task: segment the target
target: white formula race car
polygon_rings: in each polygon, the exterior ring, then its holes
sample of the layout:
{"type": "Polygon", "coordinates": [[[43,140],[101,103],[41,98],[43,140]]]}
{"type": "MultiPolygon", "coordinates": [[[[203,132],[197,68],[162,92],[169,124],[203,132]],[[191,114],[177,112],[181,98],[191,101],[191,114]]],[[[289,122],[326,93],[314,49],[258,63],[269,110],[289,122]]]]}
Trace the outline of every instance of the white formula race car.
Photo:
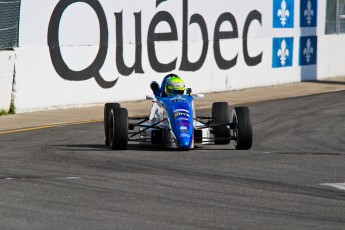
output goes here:
{"type": "Polygon", "coordinates": [[[111,149],[116,150],[126,149],[129,141],[149,144],[160,145],[167,148],[173,148],[186,150],[193,149],[196,144],[207,144],[224,145],[233,142],[236,150],[249,150],[252,146],[252,139],[253,135],[249,107],[234,107],[230,117],[228,102],[214,102],[212,105],[212,112],[211,116],[204,117],[196,115],[194,100],[204,96],[201,94],[192,95],[190,87],[185,94],[172,97],[148,96],[146,97],[154,102],[149,116],[139,117],[128,117],[128,111],[117,103],[106,103],[104,107],[104,120],[105,144],[110,146],[111,149]]]}

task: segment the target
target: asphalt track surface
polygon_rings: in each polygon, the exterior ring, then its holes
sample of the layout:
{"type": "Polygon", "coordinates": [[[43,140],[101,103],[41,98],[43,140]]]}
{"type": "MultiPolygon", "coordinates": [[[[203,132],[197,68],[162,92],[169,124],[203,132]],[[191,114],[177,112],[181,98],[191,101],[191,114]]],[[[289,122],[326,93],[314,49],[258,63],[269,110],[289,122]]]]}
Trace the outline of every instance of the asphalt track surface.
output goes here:
{"type": "MultiPolygon", "coordinates": [[[[232,145],[218,146],[202,146],[190,151],[176,151],[147,147],[131,144],[127,151],[111,151],[103,145],[103,126],[100,122],[51,128],[0,135],[0,229],[345,229],[345,191],[329,185],[331,183],[345,183],[345,91],[337,92],[297,98],[257,103],[250,105],[254,130],[254,139],[253,148],[248,151],[235,151],[232,145]]],[[[210,111],[204,110],[198,114],[206,114],[210,111]]]]}

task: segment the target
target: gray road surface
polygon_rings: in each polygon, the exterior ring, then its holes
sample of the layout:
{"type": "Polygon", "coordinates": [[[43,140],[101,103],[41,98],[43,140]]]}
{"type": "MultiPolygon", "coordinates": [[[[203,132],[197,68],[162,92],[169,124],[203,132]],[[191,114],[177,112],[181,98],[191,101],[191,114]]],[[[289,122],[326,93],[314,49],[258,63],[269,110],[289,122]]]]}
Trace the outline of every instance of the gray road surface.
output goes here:
{"type": "MultiPolygon", "coordinates": [[[[257,103],[250,105],[254,130],[254,147],[248,151],[235,151],[232,145],[220,146],[201,146],[194,150],[186,152],[144,147],[133,144],[125,151],[110,151],[103,144],[103,127],[101,122],[53,128],[0,135],[0,229],[345,229],[345,191],[326,184],[345,183],[345,91],[298,98],[257,103]]],[[[199,114],[209,114],[208,110],[201,110],[199,114]]]]}

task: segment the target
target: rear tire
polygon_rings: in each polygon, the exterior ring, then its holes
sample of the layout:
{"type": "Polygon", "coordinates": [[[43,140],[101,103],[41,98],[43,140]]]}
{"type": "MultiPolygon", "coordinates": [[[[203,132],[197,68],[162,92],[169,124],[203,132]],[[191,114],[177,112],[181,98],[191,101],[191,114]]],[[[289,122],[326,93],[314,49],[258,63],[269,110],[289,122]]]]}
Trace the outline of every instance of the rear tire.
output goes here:
{"type": "Polygon", "coordinates": [[[233,133],[233,134],[235,141],[234,140],[234,145],[237,150],[247,150],[251,148],[252,147],[252,143],[253,135],[251,122],[250,111],[248,107],[237,107],[233,109],[232,114],[232,122],[234,126],[233,133]]]}
{"type": "Polygon", "coordinates": [[[113,150],[124,150],[127,148],[128,140],[128,113],[127,109],[123,108],[116,108],[111,110],[110,114],[109,125],[109,134],[110,148],[113,150]]]}
{"type": "MultiPolygon", "coordinates": [[[[214,120],[214,124],[217,124],[230,123],[229,114],[228,103],[226,102],[216,102],[212,104],[212,116],[214,120]]],[[[230,128],[227,124],[222,126],[217,126],[213,128],[214,132],[215,142],[215,144],[229,144],[230,142],[230,128]]]]}
{"type": "Polygon", "coordinates": [[[109,139],[109,125],[110,113],[112,109],[120,108],[120,104],[118,103],[106,103],[104,106],[104,128],[105,140],[105,144],[108,145],[110,144],[109,139]]]}

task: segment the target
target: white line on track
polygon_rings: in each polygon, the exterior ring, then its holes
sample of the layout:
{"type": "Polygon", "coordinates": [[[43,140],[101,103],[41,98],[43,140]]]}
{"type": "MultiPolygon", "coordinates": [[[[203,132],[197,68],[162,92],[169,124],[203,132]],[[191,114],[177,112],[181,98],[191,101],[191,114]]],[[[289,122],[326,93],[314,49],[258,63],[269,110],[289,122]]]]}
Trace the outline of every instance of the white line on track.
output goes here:
{"type": "Polygon", "coordinates": [[[328,186],[333,187],[338,189],[343,190],[345,191],[345,183],[321,183],[323,184],[319,184],[323,186],[328,186]]]}

